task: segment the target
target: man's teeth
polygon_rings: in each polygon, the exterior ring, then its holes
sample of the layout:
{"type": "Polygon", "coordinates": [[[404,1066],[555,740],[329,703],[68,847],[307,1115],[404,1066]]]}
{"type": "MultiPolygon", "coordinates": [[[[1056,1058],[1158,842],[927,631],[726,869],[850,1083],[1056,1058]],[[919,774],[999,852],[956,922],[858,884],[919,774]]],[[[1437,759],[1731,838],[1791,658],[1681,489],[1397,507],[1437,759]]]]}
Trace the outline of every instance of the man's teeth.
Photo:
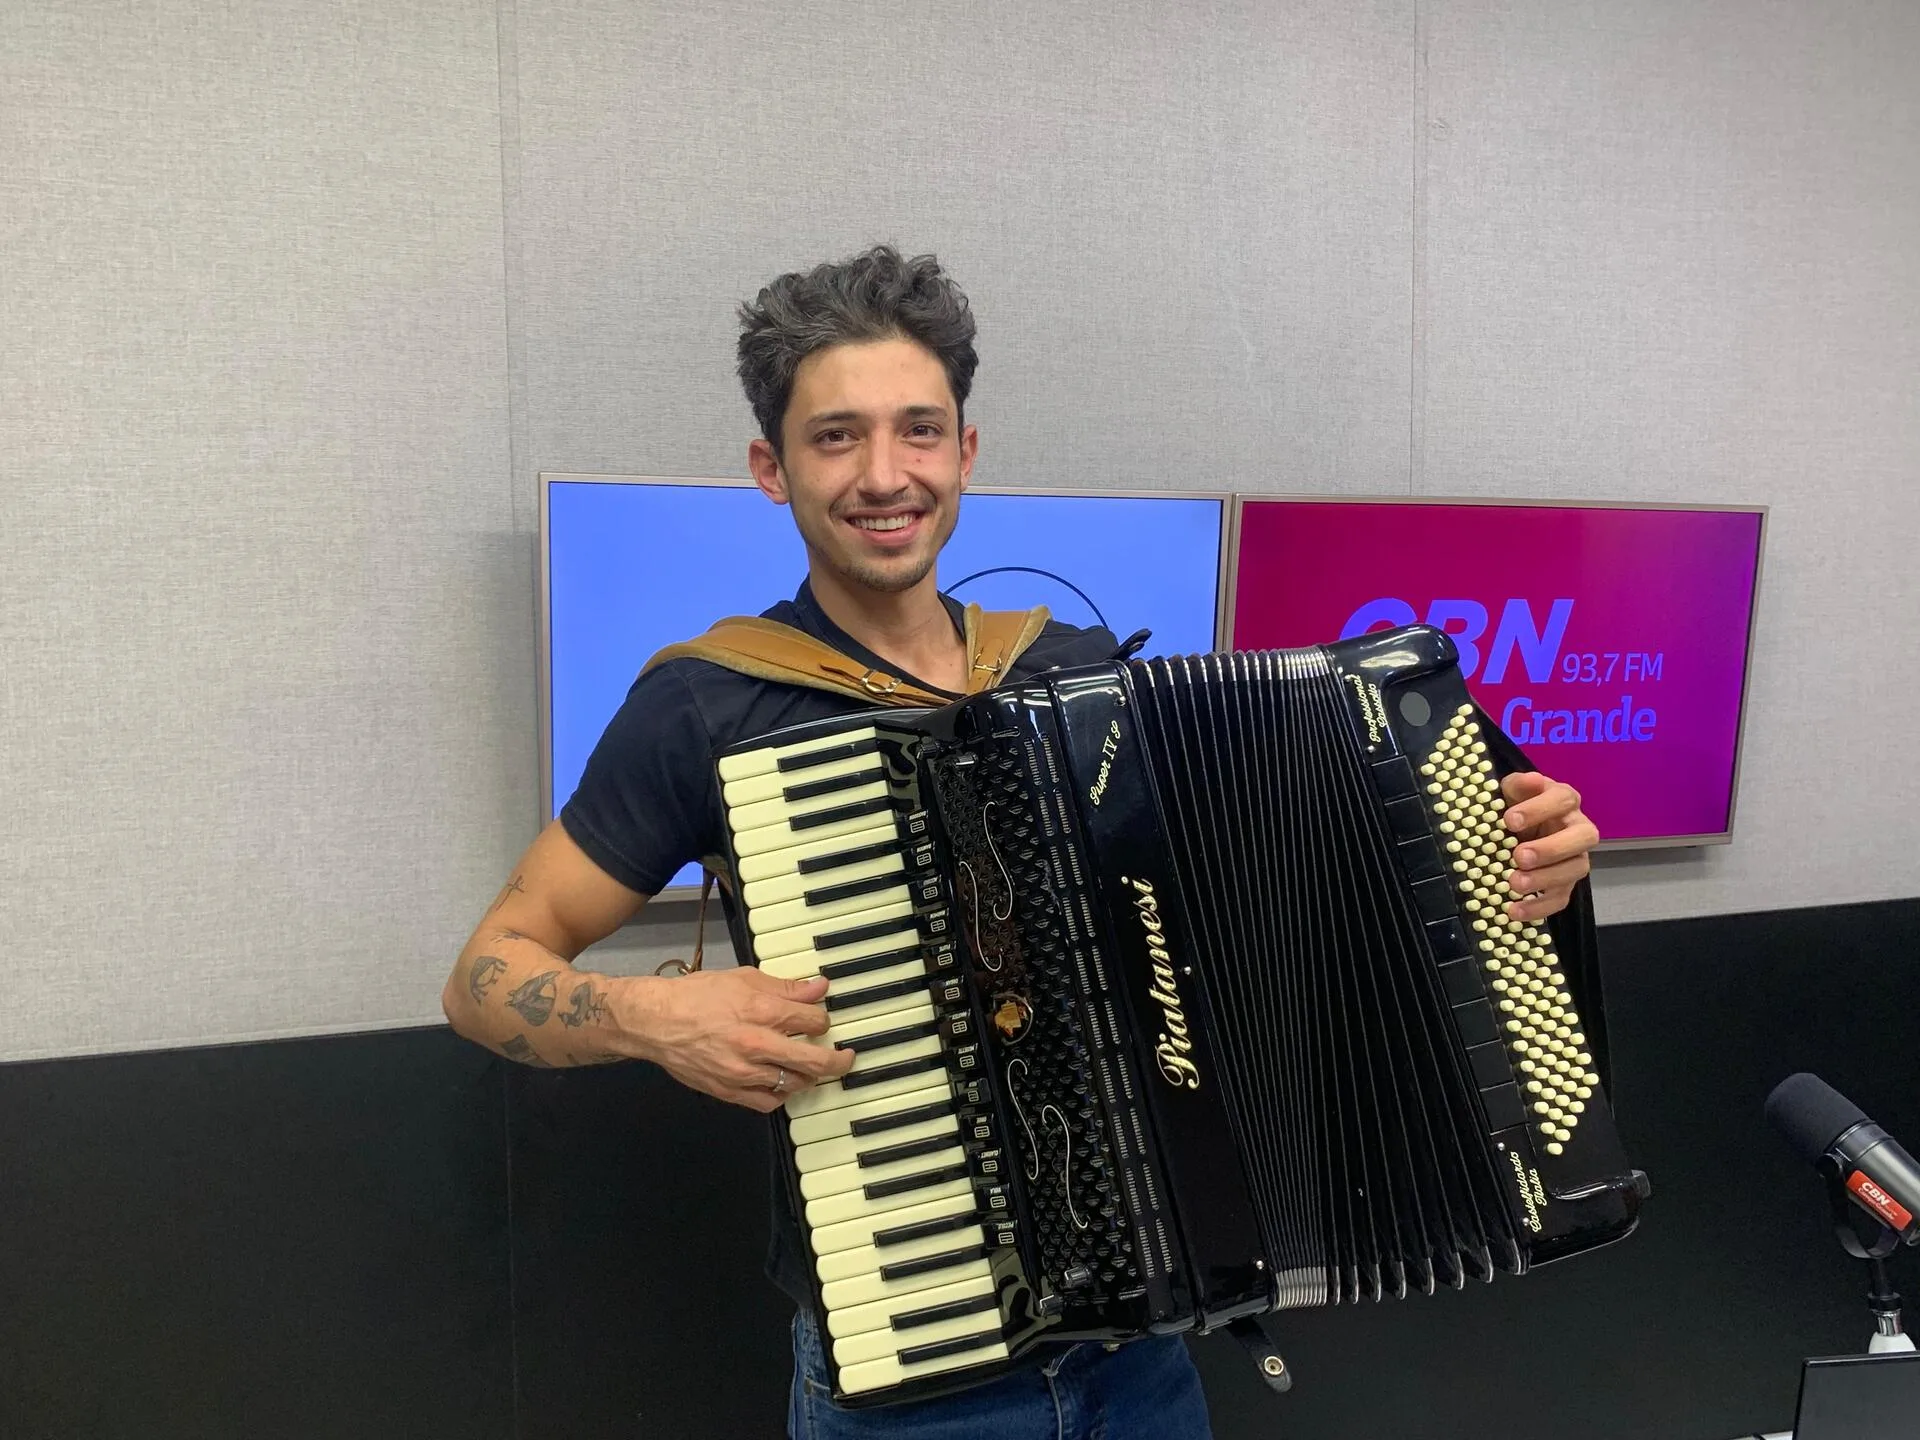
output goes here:
{"type": "Polygon", "coordinates": [[[910,514],[886,517],[855,517],[852,523],[861,528],[879,531],[901,529],[911,523],[916,516],[910,514]]]}

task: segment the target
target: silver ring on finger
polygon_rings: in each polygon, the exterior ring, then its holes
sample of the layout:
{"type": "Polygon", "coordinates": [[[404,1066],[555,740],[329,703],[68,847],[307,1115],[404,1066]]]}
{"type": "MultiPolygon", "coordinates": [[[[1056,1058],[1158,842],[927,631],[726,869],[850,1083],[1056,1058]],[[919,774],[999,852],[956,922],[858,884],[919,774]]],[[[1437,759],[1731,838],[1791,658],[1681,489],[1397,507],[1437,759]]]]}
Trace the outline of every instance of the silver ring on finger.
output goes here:
{"type": "Polygon", "coordinates": [[[786,1089],[786,1073],[783,1067],[776,1067],[777,1072],[775,1081],[772,1087],[776,1093],[784,1093],[786,1089]]]}

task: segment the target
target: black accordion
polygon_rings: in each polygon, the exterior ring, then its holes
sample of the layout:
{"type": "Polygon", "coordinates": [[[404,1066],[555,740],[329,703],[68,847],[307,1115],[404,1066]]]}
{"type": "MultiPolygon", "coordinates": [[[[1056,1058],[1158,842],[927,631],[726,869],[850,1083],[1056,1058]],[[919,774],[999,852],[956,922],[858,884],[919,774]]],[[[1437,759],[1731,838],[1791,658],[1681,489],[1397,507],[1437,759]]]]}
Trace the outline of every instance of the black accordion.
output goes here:
{"type": "Polygon", "coordinates": [[[829,1043],[857,1052],[845,1078],[795,1095],[779,1118],[837,1398],[852,1405],[921,1397],[985,1379],[1045,1342],[1209,1330],[1265,1313],[1460,1286],[1599,1246],[1631,1232],[1647,1187],[1623,1157],[1607,1098],[1605,1043],[1587,897],[1542,926],[1506,916],[1511,847],[1497,781],[1525,761],[1469,699],[1445,634],[1414,626],[1309,649],[1117,662],[1050,672],[930,710],[874,712],[785,730],[718,757],[737,890],[736,939],[769,974],[828,977],[829,1043]]]}

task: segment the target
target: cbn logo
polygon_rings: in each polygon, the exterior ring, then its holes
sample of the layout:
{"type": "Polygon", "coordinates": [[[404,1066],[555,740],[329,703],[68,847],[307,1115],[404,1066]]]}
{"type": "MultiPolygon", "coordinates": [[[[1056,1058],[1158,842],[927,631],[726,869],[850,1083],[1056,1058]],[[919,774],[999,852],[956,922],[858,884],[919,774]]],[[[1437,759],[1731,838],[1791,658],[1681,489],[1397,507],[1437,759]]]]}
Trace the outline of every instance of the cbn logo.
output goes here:
{"type": "MultiPolygon", "coordinates": [[[[1517,650],[1529,680],[1542,684],[1552,680],[1562,640],[1575,602],[1569,598],[1551,600],[1544,625],[1536,622],[1529,600],[1519,598],[1506,599],[1491,640],[1485,646],[1484,683],[1501,684],[1517,650]]],[[[1459,666],[1463,679],[1472,679],[1482,660],[1479,642],[1488,630],[1490,615],[1487,605],[1468,599],[1434,599],[1429,606],[1424,623],[1447,632],[1459,650],[1459,666]]],[[[1348,639],[1372,629],[1417,623],[1415,607],[1401,599],[1385,597],[1366,602],[1354,611],[1343,626],[1340,639],[1348,639]]]]}

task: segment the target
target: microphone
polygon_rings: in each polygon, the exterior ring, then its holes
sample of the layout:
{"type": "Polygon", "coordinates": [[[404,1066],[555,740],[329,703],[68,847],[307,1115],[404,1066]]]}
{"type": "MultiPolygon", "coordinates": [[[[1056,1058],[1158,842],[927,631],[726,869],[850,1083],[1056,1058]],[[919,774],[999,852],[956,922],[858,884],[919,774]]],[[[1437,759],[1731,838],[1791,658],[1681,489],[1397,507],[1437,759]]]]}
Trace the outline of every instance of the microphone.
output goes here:
{"type": "Polygon", "coordinates": [[[1846,1188],[1850,1198],[1908,1245],[1920,1245],[1920,1165],[1856,1106],[1813,1074],[1798,1073],[1781,1082],[1766,1100],[1765,1115],[1797,1154],[1846,1188]]]}

